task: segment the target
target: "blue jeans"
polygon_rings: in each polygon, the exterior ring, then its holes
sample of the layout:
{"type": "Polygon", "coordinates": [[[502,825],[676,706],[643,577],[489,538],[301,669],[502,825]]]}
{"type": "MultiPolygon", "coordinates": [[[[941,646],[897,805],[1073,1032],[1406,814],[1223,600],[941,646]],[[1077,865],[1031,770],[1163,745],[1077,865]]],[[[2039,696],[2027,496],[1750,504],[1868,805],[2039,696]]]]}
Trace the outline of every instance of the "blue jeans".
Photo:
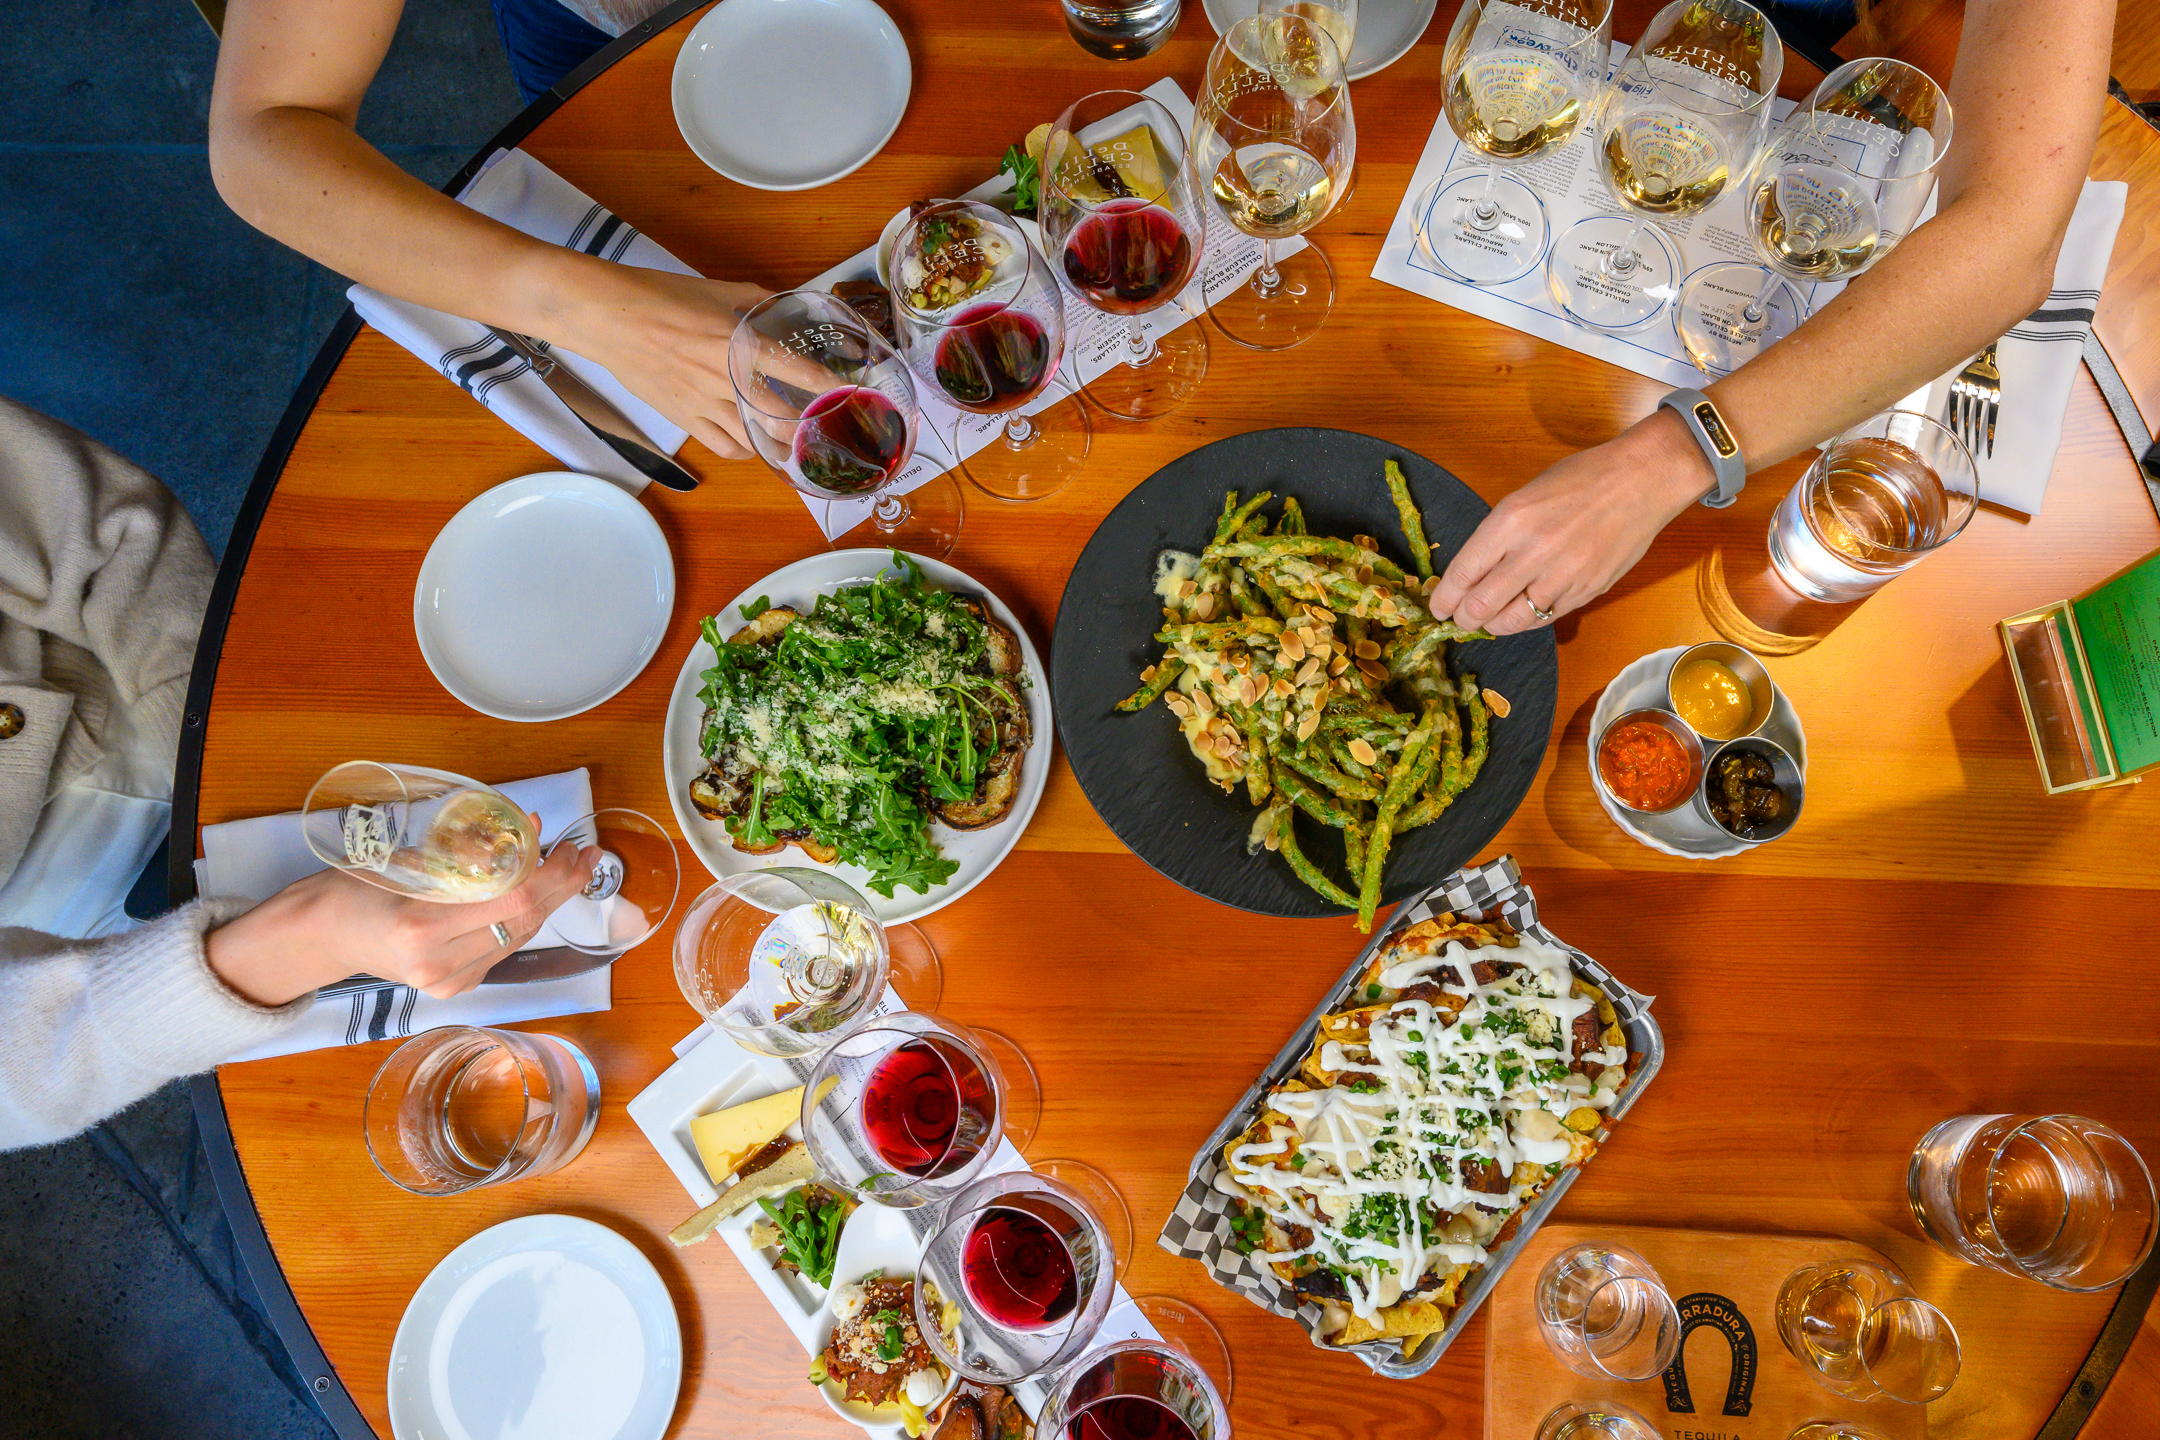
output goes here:
{"type": "Polygon", "coordinates": [[[491,0],[515,82],[528,105],[555,86],[565,76],[612,41],[611,37],[594,27],[557,0],[491,0]]]}

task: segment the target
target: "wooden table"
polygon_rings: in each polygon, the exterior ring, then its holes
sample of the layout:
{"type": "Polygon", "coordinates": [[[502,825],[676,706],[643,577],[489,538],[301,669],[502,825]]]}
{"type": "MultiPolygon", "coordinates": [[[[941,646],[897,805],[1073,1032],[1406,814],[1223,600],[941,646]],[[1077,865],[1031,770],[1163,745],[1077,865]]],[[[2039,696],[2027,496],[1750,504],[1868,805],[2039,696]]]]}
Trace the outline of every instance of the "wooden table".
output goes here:
{"type": "MultiPolygon", "coordinates": [[[[1808,817],[1787,840],[1713,866],[1665,859],[1619,834],[1594,802],[1583,764],[1588,714],[1610,676],[1646,650],[1710,637],[1698,594],[1706,555],[1735,572],[1761,563],[1766,520],[1800,462],[1757,476],[1735,509],[1685,514],[1610,596],[1562,622],[1561,700],[1545,768],[1491,852],[1517,855],[1554,928],[1658,1001],[1671,1052],[1662,1075],[1560,1212],[1566,1219],[1836,1233],[1882,1248],[1950,1313],[1966,1340],[1965,1377],[1932,1415],[1940,1435],[2032,1437],[2071,1385],[2115,1298],[2065,1295],[1953,1262],[1920,1242],[1902,1200],[1905,1156],[1930,1122],[1961,1110],[2071,1110],[2104,1118],[2160,1158],[2160,984],[2148,961],[2160,917],[2160,785],[2049,799],[2041,793],[1992,622],[2085,587],[2160,544],[2160,525],[2097,393],[2081,373],[2044,514],[2029,521],[1988,509],[1955,544],[1885,590],[1814,647],[1773,665],[1808,725],[1813,774],[1808,817]]],[[[472,713],[431,680],[407,621],[416,566],[438,527],[482,489],[554,462],[376,333],[334,340],[267,462],[226,564],[190,716],[180,826],[290,809],[327,765],[356,755],[424,761],[495,781],[589,765],[597,800],[667,816],[658,742],[669,684],[704,612],[821,542],[799,499],[763,466],[687,452],[701,489],[644,495],[674,549],[680,599],[661,657],[622,695],[574,721],[521,727],[472,713]]],[[[1193,1299],[1221,1326],[1239,1362],[1234,1414],[1242,1434],[1468,1436],[1480,1433],[1483,1322],[1418,1382],[1383,1382],[1150,1245],[1194,1149],[1360,944],[1349,922],[1288,922],[1224,910],[1164,881],[1112,839],[1059,759],[1021,846],[982,887],[925,923],[947,962],[946,1011],[1013,1034],[1032,1054],[1047,1101],[1035,1155],[1081,1157],[1117,1178],[1142,1236],[1128,1288],[1193,1299]]],[[[298,1308],[265,1276],[288,1333],[333,1414],[386,1435],[386,1357],[405,1301],[443,1254],[487,1225],[543,1210],[591,1216],[630,1236],[666,1276],[685,1325],[685,1376],[676,1435],[842,1435],[802,1378],[802,1354],[723,1246],[673,1251],[663,1233],[694,1207],[623,1111],[697,1019],[675,990],[663,936],[617,964],[613,1009],[545,1024],[586,1048],[603,1076],[605,1108],[589,1151],[559,1174],[446,1200],[409,1197],[376,1175],[361,1144],[360,1100],[381,1044],[226,1067],[203,1096],[245,1170],[227,1172],[244,1235],[259,1221],[298,1308]]],[[[1420,47],[1356,89],[1362,144],[1358,193],[1318,234],[1340,277],[1336,312],[1318,338],[1292,354],[1253,355],[1219,339],[1201,397],[1156,424],[1101,422],[1084,478],[1031,508],[976,502],[953,560],[1005,598],[1044,645],[1068,567],[1106,509],[1166,461],[1221,436],[1287,423],[1365,430],[1438,460],[1491,499],[1649,410],[1662,386],[1366,278],[1436,110],[1447,5],[1420,47]]],[[[689,16],[629,52],[516,141],[702,271],[786,288],[856,251],[904,201],[976,183],[1009,142],[1088,89],[1197,77],[1213,37],[1196,2],[1169,47],[1137,67],[1091,60],[1066,39],[1051,0],[891,0],[917,68],[907,119],[881,155],[844,183],[798,196],[746,192],[705,170],[678,141],[667,83],[689,16]]]]}

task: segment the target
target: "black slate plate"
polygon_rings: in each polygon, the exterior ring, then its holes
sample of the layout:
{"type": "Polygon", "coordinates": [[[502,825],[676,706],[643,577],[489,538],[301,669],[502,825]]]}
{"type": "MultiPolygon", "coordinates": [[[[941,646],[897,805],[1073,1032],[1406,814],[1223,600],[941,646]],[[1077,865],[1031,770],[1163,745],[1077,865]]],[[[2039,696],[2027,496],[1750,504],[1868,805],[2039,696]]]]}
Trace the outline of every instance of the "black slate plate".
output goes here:
{"type": "MultiPolygon", "coordinates": [[[[1161,606],[1151,588],[1157,556],[1165,547],[1197,552],[1210,538],[1226,490],[1297,495],[1313,534],[1374,536],[1399,564],[1408,558],[1383,475],[1384,460],[1397,459],[1423,514],[1439,571],[1490,509],[1473,491],[1439,466],[1368,436],[1324,428],[1287,428],[1245,434],[1210,444],[1165,466],[1133,490],[1097,527],[1071,574],[1058,614],[1050,667],[1057,723],[1065,753],[1088,800],[1117,837],[1157,871],[1201,895],[1238,908],[1288,918],[1344,914],[1305,886],[1275,853],[1246,854],[1246,837],[1256,814],[1241,788],[1229,795],[1210,784],[1161,703],[1136,716],[1113,708],[1139,685],[1139,672],[1162,653],[1150,637],[1161,625],[1161,606]]],[[[1557,651],[1549,627],[1500,639],[1452,646],[1455,672],[1470,671],[1510,701],[1510,716],[1493,722],[1490,756],[1476,782],[1433,823],[1397,839],[1386,866],[1383,900],[1390,904],[1424,889],[1476,857],[1516,810],[1539,768],[1551,731],[1557,696],[1557,651]]],[[[1305,851],[1342,883],[1348,872],[1339,838],[1301,816],[1299,835],[1305,851]]]]}

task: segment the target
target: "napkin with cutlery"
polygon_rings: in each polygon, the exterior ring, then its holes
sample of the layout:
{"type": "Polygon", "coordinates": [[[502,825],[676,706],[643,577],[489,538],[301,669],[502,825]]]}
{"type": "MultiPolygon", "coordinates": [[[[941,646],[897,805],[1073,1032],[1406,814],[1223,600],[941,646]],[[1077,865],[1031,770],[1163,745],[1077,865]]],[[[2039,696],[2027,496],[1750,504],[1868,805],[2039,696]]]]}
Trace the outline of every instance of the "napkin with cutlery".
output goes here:
{"type": "MultiPolygon", "coordinates": [[[[525,984],[485,985],[445,1001],[430,997],[409,986],[371,979],[324,987],[299,1025],[231,1059],[248,1060],[410,1035],[442,1025],[490,1025],[610,1009],[612,967],[601,966],[582,975],[525,984]]],[[[306,845],[299,811],[202,827],[203,856],[194,862],[198,894],[207,897],[235,897],[261,902],[295,881],[327,867],[306,845]]],[[[589,772],[582,769],[499,785],[502,794],[540,818],[544,845],[592,809],[589,772]]],[[[533,937],[522,954],[562,945],[550,922],[533,937]]]]}
{"type": "MultiPolygon", "coordinates": [[[[1996,348],[2002,396],[1991,455],[1984,439],[1974,453],[1982,498],[2029,515],[2039,512],[2060,443],[2069,395],[2079,366],[2126,203],[2127,184],[2086,180],[2059,253],[2052,292],[2042,306],[2003,335],[1996,348]]],[[[1962,362],[1905,405],[1940,420],[1952,380],[1964,368],[1962,362]]]]}
{"type": "MultiPolygon", "coordinates": [[[[403,301],[356,283],[347,292],[360,317],[443,374],[571,470],[608,479],[636,494],[649,481],[588,430],[527,363],[480,323],[403,301]]],[[[646,236],[605,209],[524,151],[498,150],[458,196],[462,204],[535,237],[619,263],[687,275],[695,273],[646,236]]],[[[665,455],[676,454],[687,434],[628,391],[604,367],[570,351],[540,343],[543,351],[607,399],[665,455]]]]}

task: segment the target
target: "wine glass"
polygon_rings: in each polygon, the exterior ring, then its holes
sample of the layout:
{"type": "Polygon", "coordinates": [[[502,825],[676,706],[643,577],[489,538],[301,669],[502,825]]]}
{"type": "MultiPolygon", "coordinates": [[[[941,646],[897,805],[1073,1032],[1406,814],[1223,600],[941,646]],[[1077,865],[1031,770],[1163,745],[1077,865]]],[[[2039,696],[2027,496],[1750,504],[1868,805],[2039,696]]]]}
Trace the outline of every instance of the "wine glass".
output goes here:
{"type": "Polygon", "coordinates": [[[1032,1067],[1011,1040],[931,1015],[910,1012],[883,1018],[839,1039],[823,1054],[804,1090],[802,1129],[813,1160],[829,1185],[894,1208],[913,1208],[959,1191],[983,1173],[1003,1137],[1024,1148],[1040,1116],[1040,1093],[1032,1067]]]}
{"type": "Polygon", "coordinates": [[[819,1054],[872,1017],[889,981],[912,1010],[935,1009],[943,984],[935,952],[917,935],[913,944],[896,943],[912,926],[888,928],[879,922],[869,901],[843,881],[821,870],[784,867],[727,876],[691,901],[674,939],[674,972],[685,999],[717,1029],[744,1048],[779,1058],[819,1054]]]}
{"type": "Polygon", "coordinates": [[[1077,476],[1091,446],[1091,427],[1077,395],[1026,413],[1059,374],[1066,344],[1064,297],[1053,269],[1016,218],[974,201],[934,201],[905,225],[895,238],[890,266],[895,320],[908,362],[926,390],[962,412],[1005,417],[1000,435],[959,465],[972,483],[997,499],[1039,501],[1077,476]]]}
{"type": "Polygon", "coordinates": [[[1665,312],[1679,286],[1681,259],[1676,245],[1652,221],[1657,216],[1686,217],[1702,212],[1752,165],[1765,136],[1783,60],[1782,44],[1768,19],[1745,0],[1676,0],[1662,8],[1599,95],[1592,130],[1601,178],[1628,213],[1587,217],[1558,235],[1546,270],[1550,291],[1570,321],[1612,333],[1640,329],[1665,312]]]}
{"type": "Polygon", "coordinates": [[[920,421],[916,389],[906,365],[864,319],[846,303],[824,291],[798,290],[772,295],[752,308],[738,324],[729,346],[730,376],[748,437],[762,458],[805,495],[829,504],[875,497],[867,535],[855,529],[829,542],[834,547],[897,548],[941,558],[950,554],[962,525],[965,507],[958,484],[944,471],[901,495],[892,489],[913,456],[920,421]]]}
{"type": "Polygon", "coordinates": [[[1117,1342],[1087,1354],[1056,1377],[1039,1417],[1036,1434],[1046,1440],[1229,1440],[1232,1433],[1225,1401],[1203,1367],[1179,1348],[1161,1341],[1136,1339],[1117,1342]]]}
{"type": "Polygon", "coordinates": [[[601,808],[567,825],[549,848],[550,856],[562,846],[599,848],[600,854],[585,886],[551,913],[547,922],[566,945],[590,954],[619,954],[640,945],[658,930],[672,909],[680,884],[679,856],[664,827],[641,812],[624,808],[601,808]]]}
{"type": "Polygon", "coordinates": [[[941,1361],[971,1380],[1008,1386],[1030,1376],[1053,1372],[1078,1355],[1093,1339],[1112,1303],[1117,1284],[1108,1233],[1086,1198],[1078,1191],[1027,1169],[980,1178],[946,1202],[919,1263],[919,1275],[960,1308],[960,1324],[948,1332],[926,1313],[926,1287],[917,1286],[918,1326],[941,1361]]]}
{"type": "Polygon", "coordinates": [[[1179,407],[1197,388],[1210,360],[1206,331],[1189,323],[1154,338],[1142,324],[1142,315],[1174,305],[1202,263],[1206,215],[1185,160],[1185,134],[1166,106],[1142,94],[1114,89],[1086,96],[1067,109],[1053,125],[1042,157],[1039,214],[1045,250],[1059,256],[1067,285],[1087,306],[1125,319],[1126,335],[1112,365],[1083,389],[1106,412],[1128,419],[1151,419],[1179,407]]]}
{"type": "Polygon", "coordinates": [[[540,838],[526,811],[490,786],[450,772],[423,767],[353,760],[331,768],[313,785],[301,809],[303,834],[311,851],[326,864],[387,890],[438,903],[474,903],[502,896],[523,883],[540,860],[540,838]]]}
{"type": "MultiPolygon", "coordinates": [[[[1358,0],[1258,0],[1258,13],[1262,15],[1277,14],[1297,15],[1326,29],[1336,44],[1344,66],[1346,81],[1353,64],[1353,53],[1359,8],[1358,0]]],[[[1355,164],[1340,186],[1330,210],[1330,217],[1340,212],[1356,191],[1358,171],[1355,164]]]]}
{"type": "Polygon", "coordinates": [[[1300,344],[1321,328],[1332,306],[1334,275],[1323,253],[1311,244],[1278,261],[1274,241],[1299,235],[1321,221],[1335,203],[1355,161],[1355,127],[1341,53],[1326,28],[1297,15],[1277,14],[1242,18],[1221,37],[1210,56],[1195,112],[1189,156],[1196,180],[1205,182],[1231,226],[1262,241],[1262,263],[1250,281],[1211,308],[1218,327],[1235,342],[1259,350],[1282,350],[1300,344]]]}
{"type": "Polygon", "coordinates": [[[1797,285],[1847,279],[1881,261],[1921,217],[1951,140],[1954,116],[1947,95],[1927,74],[1904,62],[1878,57],[1854,60],[1833,71],[1776,130],[1746,180],[1748,230],[1762,265],[1723,261],[1696,272],[1681,291],[1675,321],[1681,344],[1697,367],[1712,375],[1725,376],[1791,332],[1811,311],[1797,285]]]}
{"type": "Polygon", "coordinates": [[[1566,144],[1576,132],[1586,105],[1605,80],[1611,35],[1611,0],[1464,0],[1444,48],[1444,112],[1458,140],[1483,157],[1483,166],[1442,175],[1415,207],[1420,242],[1432,260],[1458,279],[1481,286],[1505,284],[1529,274],[1543,259],[1551,232],[1546,207],[1532,186],[1502,170],[1521,166],[1566,144]]]}

